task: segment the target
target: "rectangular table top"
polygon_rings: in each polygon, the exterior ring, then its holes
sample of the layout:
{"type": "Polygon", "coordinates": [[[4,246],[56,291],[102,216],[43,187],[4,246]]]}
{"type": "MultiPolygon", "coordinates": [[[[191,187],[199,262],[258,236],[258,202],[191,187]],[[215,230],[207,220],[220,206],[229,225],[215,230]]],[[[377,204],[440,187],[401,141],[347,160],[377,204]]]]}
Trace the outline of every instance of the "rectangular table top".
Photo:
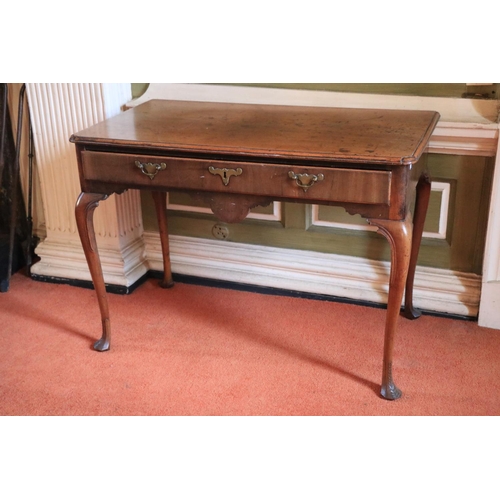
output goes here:
{"type": "Polygon", "coordinates": [[[72,135],[71,141],[87,148],[108,146],[121,150],[129,148],[148,149],[175,154],[213,154],[253,158],[266,158],[280,160],[317,160],[322,161],[402,165],[416,163],[424,150],[440,115],[434,111],[368,109],[221,103],[185,101],[152,100],[72,135]]]}

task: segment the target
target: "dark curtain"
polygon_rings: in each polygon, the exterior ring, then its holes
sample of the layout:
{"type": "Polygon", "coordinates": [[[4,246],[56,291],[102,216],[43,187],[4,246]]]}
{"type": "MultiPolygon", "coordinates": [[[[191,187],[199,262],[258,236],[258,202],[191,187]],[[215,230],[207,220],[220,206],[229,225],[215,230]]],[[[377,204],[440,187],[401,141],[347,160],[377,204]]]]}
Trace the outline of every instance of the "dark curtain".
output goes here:
{"type": "Polygon", "coordinates": [[[3,149],[0,143],[0,154],[2,150],[0,161],[0,291],[4,292],[8,290],[8,272],[9,252],[13,252],[11,273],[15,273],[25,265],[25,260],[23,248],[27,241],[27,228],[26,213],[22,194],[19,173],[15,174],[15,160],[16,154],[14,137],[12,130],[11,121],[6,99],[7,89],[6,84],[0,84],[0,142],[3,137],[3,149]],[[12,210],[16,210],[14,246],[10,249],[10,237],[12,210]],[[4,109],[6,109],[6,124],[3,123],[4,109]],[[12,201],[17,198],[16,207],[12,201]],[[14,196],[14,188],[17,192],[17,196],[14,196]]]}

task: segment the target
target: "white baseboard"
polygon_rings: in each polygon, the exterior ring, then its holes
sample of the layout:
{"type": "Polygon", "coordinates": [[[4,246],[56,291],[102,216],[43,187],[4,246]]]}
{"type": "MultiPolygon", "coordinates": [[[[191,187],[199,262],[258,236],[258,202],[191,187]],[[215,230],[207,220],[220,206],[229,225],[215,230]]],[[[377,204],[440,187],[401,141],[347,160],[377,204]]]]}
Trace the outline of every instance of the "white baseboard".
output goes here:
{"type": "MultiPolygon", "coordinates": [[[[237,243],[232,242],[170,235],[170,248],[173,273],[273,288],[297,291],[383,304],[387,302],[390,263],[349,256],[237,243]]],[[[471,273],[464,273],[418,266],[415,277],[414,302],[416,307],[428,311],[474,317],[478,314],[481,285],[481,277],[471,273]]],[[[105,283],[130,287],[149,270],[161,271],[163,267],[160,238],[158,233],[145,231],[142,239],[138,239],[121,251],[104,247],[99,248],[105,283]]],[[[91,281],[90,273],[79,240],[63,241],[47,239],[37,247],[37,254],[43,256],[42,260],[31,267],[32,274],[47,277],[91,281]]]]}
{"type": "MultiPolygon", "coordinates": [[[[170,240],[170,250],[173,273],[274,288],[313,293],[376,303],[387,303],[390,263],[348,256],[270,247],[171,235],[170,240]]],[[[471,317],[477,316],[480,296],[481,277],[471,273],[464,273],[417,266],[414,289],[414,302],[416,307],[424,310],[471,317]]],[[[151,270],[162,271],[163,265],[159,235],[155,232],[144,232],[144,240],[147,258],[151,270]]]]}

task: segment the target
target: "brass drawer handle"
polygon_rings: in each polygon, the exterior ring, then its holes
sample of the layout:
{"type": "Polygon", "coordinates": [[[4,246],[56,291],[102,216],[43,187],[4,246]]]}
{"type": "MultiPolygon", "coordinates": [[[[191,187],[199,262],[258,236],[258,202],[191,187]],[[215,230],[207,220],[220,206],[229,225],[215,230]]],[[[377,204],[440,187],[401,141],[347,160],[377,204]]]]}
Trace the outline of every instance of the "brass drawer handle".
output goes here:
{"type": "Polygon", "coordinates": [[[317,182],[324,180],[324,175],[321,173],[316,175],[312,174],[302,173],[304,174],[297,174],[292,171],[289,171],[288,176],[296,182],[297,186],[301,187],[305,192],[313,185],[317,182]]]}
{"type": "Polygon", "coordinates": [[[146,175],[152,180],[153,180],[157,173],[161,170],[165,170],[166,168],[166,164],[164,163],[156,164],[158,163],[142,163],[138,161],[135,161],[135,165],[146,175]]]}
{"type": "Polygon", "coordinates": [[[220,176],[225,186],[229,185],[230,177],[233,176],[237,176],[241,175],[243,171],[242,170],[241,168],[234,169],[224,168],[216,168],[210,165],[208,169],[211,174],[220,176]]]}

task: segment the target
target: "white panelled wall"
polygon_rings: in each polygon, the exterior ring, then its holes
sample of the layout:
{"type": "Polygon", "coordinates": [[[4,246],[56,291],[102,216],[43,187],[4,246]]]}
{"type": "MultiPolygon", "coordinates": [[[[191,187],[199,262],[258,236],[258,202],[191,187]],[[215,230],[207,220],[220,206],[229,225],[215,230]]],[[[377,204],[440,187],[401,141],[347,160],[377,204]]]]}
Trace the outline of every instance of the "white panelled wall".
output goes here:
{"type": "MultiPolygon", "coordinates": [[[[152,98],[295,105],[429,109],[440,111],[441,119],[431,139],[429,152],[496,156],[494,185],[488,230],[483,278],[471,274],[417,267],[414,298],[416,306],[441,312],[473,316],[479,314],[479,325],[500,329],[500,164],[497,150],[499,133],[497,101],[369,95],[329,92],[175,84],[151,84],[147,92],[138,100],[131,102],[130,84],[28,84],[27,90],[35,139],[36,156],[47,234],[35,251],[41,259],[32,269],[33,274],[54,278],[90,280],[77,232],[74,216],[74,205],[79,192],[78,172],[74,147],[69,141],[71,134],[120,112],[124,104],[132,106],[152,98]]],[[[235,281],[380,302],[385,301],[388,272],[385,264],[364,259],[230,243],[172,236],[171,254],[173,271],[197,276],[235,281]],[[226,243],[231,245],[234,258],[230,261],[206,258],[226,243]],[[295,262],[308,261],[307,269],[299,268],[295,262]]],[[[143,234],[139,192],[129,191],[121,195],[114,195],[100,204],[95,214],[96,233],[106,283],[129,287],[150,269],[162,269],[158,233],[143,234]]]]}

